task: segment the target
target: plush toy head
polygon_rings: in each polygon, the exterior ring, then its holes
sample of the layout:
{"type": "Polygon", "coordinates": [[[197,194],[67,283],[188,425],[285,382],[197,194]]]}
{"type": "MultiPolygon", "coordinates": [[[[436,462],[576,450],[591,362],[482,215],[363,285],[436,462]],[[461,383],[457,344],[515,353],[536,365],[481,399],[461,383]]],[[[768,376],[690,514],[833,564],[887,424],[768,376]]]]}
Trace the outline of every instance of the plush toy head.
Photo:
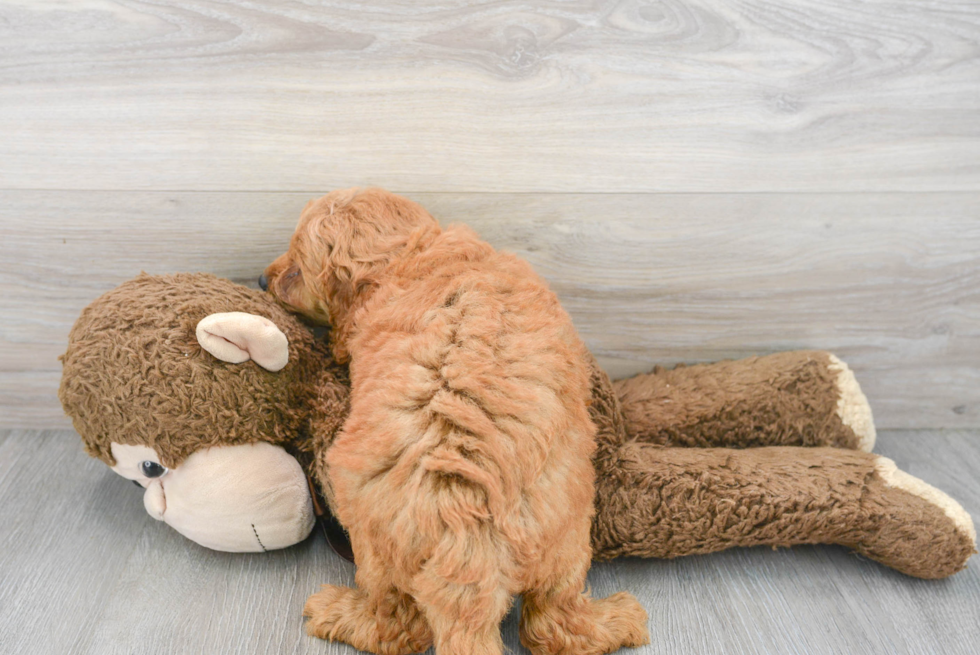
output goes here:
{"type": "Polygon", "coordinates": [[[144,503],[148,512],[198,543],[217,550],[254,551],[288,546],[308,536],[314,522],[307,478],[295,456],[307,449],[311,409],[318,404],[337,404],[323,413],[343,420],[346,386],[330,377],[337,371],[326,349],[311,332],[266,295],[209,275],[150,276],[144,274],[103,295],[84,310],[70,333],[59,396],[90,454],[101,459],[119,474],[145,487],[144,503]]]}

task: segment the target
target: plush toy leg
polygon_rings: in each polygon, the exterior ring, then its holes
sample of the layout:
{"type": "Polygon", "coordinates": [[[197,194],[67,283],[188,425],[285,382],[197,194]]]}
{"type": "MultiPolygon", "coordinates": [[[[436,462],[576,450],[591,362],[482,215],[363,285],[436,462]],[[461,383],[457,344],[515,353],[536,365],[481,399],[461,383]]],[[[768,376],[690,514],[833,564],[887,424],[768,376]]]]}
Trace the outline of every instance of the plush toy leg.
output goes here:
{"type": "Polygon", "coordinates": [[[895,468],[891,460],[862,452],[831,448],[768,447],[742,450],[669,448],[628,443],[597,477],[597,512],[592,529],[594,557],[601,560],[624,555],[666,558],[717,551],[734,546],[786,546],[812,543],[843,544],[870,558],[909,575],[924,578],[942,578],[961,570],[975,550],[976,536],[970,516],[956,502],[942,492],[895,468]]]}
{"type": "Polygon", "coordinates": [[[828,446],[871,451],[876,437],[870,408],[853,374],[844,363],[829,353],[818,351],[795,351],[741,360],[691,366],[679,366],[671,370],[656,368],[652,373],[614,382],[614,387],[624,410],[627,436],[638,441],[673,446],[723,447],[791,446],[828,446]]]}

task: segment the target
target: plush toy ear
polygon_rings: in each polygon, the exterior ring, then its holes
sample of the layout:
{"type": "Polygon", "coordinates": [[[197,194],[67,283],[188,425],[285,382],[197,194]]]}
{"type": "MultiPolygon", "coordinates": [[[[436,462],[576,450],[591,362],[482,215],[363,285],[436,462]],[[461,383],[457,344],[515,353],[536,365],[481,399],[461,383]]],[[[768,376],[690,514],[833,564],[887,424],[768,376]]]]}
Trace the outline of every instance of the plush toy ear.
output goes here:
{"type": "Polygon", "coordinates": [[[241,363],[251,359],[264,368],[273,372],[281,370],[288,363],[288,340],[284,333],[270,320],[261,316],[241,312],[214,313],[201,320],[197,325],[196,334],[198,341],[203,348],[220,360],[232,363],[241,363]]]}

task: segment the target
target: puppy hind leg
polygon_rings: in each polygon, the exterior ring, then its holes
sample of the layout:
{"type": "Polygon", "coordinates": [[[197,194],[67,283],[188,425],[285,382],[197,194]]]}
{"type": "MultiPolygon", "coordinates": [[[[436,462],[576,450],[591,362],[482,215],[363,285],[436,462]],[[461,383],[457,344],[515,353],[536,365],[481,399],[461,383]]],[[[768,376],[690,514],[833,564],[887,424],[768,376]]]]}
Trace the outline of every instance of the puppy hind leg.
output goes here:
{"type": "Polygon", "coordinates": [[[524,592],[520,629],[521,642],[535,655],[596,655],[612,652],[624,646],[633,647],[649,643],[646,612],[634,596],[623,591],[602,599],[594,599],[584,590],[586,573],[589,565],[587,550],[586,560],[567,571],[558,573],[561,577],[550,586],[524,592]]]}
{"type": "Polygon", "coordinates": [[[306,625],[307,633],[318,638],[347,643],[358,649],[380,655],[406,655],[425,651],[431,643],[431,635],[423,617],[414,606],[393,588],[380,599],[375,598],[360,589],[323,584],[321,591],[309,597],[302,613],[309,618],[306,625]]]}
{"type": "Polygon", "coordinates": [[[347,643],[361,650],[384,655],[403,655],[426,651],[432,644],[432,634],[424,616],[411,597],[403,593],[386,581],[381,574],[384,570],[365,547],[357,553],[362,561],[356,575],[357,589],[323,584],[321,591],[309,597],[302,613],[309,618],[306,627],[308,634],[324,639],[347,643]]]}

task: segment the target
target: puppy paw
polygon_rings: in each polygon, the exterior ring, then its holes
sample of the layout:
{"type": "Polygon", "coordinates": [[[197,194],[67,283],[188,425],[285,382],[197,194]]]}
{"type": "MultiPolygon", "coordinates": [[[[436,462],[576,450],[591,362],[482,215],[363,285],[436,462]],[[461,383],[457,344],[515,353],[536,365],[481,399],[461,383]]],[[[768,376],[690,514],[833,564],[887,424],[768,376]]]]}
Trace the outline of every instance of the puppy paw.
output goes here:
{"type": "Polygon", "coordinates": [[[648,616],[646,611],[632,594],[625,592],[619,592],[603,599],[593,599],[592,603],[596,624],[603,627],[608,633],[608,644],[613,645],[613,649],[621,647],[634,647],[650,643],[650,639],[647,627],[648,616]]]}
{"type": "Polygon", "coordinates": [[[534,655],[600,655],[613,652],[623,647],[635,647],[649,643],[646,612],[634,596],[625,592],[620,592],[603,599],[597,599],[585,597],[574,603],[547,607],[526,607],[522,614],[521,641],[534,655]]]}
{"type": "Polygon", "coordinates": [[[306,630],[309,635],[333,641],[345,641],[344,637],[350,628],[350,620],[357,608],[357,590],[349,588],[330,585],[322,585],[321,591],[309,597],[303,608],[303,615],[309,619],[306,624],[306,630]]]}
{"type": "Polygon", "coordinates": [[[309,635],[323,639],[347,643],[360,650],[385,655],[406,655],[427,650],[431,644],[431,634],[421,615],[401,599],[385,605],[387,611],[378,612],[377,603],[372,603],[367,595],[358,589],[323,584],[321,591],[309,597],[304,606],[303,615],[307,617],[306,630],[309,635]]]}

